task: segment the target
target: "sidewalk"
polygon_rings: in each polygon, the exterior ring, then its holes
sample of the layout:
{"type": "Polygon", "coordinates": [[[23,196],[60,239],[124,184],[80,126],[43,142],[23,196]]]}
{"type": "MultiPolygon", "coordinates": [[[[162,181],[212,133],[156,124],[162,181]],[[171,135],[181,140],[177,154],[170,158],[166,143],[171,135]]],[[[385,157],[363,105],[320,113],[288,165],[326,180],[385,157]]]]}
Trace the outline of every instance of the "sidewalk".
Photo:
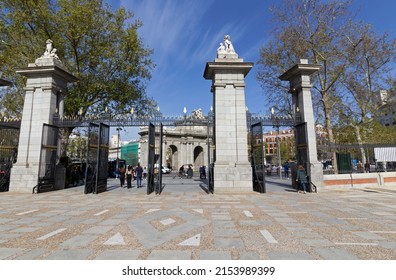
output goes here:
{"type": "Polygon", "coordinates": [[[148,259],[152,260],[193,259],[234,259],[270,259],[277,260],[292,259],[305,260],[324,259],[343,260],[356,259],[396,259],[396,193],[370,189],[360,189],[301,194],[288,187],[288,179],[269,178],[266,194],[207,194],[199,186],[199,181],[169,177],[164,177],[165,187],[161,195],[146,195],[146,188],[120,189],[116,180],[109,181],[110,191],[96,195],[84,195],[82,186],[49,193],[35,194],[0,193],[0,259],[23,259],[28,260],[51,259],[61,260],[66,259],[148,259]]]}

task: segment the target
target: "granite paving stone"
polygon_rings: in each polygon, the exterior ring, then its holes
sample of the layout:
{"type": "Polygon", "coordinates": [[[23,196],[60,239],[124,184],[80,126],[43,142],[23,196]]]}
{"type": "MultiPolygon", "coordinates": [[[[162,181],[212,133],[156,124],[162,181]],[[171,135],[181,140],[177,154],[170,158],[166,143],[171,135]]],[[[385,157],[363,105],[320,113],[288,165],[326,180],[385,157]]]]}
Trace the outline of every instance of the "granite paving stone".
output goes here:
{"type": "Polygon", "coordinates": [[[382,247],[390,249],[395,249],[396,251],[396,242],[389,242],[381,241],[377,243],[379,244],[378,245],[382,247]]]}
{"type": "Polygon", "coordinates": [[[240,235],[239,233],[236,229],[224,228],[215,227],[213,232],[215,237],[238,237],[240,235]]]}
{"type": "Polygon", "coordinates": [[[315,258],[311,255],[309,253],[301,252],[296,253],[292,252],[284,253],[286,252],[272,252],[267,254],[271,260],[314,260],[315,258]]]}
{"type": "MultiPolygon", "coordinates": [[[[377,192],[365,192],[360,189],[333,190],[325,188],[316,194],[303,195],[287,190],[276,182],[287,182],[276,178],[267,178],[267,193],[221,193],[207,194],[198,186],[199,180],[183,180],[183,184],[174,184],[171,176],[164,175],[163,181],[167,186],[161,195],[146,195],[146,189],[133,189],[129,192],[120,188],[111,188],[106,192],[95,195],[85,195],[83,186],[39,194],[1,193],[0,200],[0,253],[0,259],[60,259],[84,260],[89,259],[123,260],[146,259],[291,259],[357,260],[362,259],[396,259],[396,216],[394,203],[396,194],[383,195],[377,192]],[[277,243],[268,241],[270,236],[262,231],[270,233],[277,243]]],[[[119,185],[118,180],[108,179],[109,184],[119,185]]]]}
{"type": "Polygon", "coordinates": [[[314,239],[310,238],[308,239],[302,239],[302,242],[309,246],[315,247],[328,246],[334,246],[334,243],[329,240],[325,239],[314,239]]]}
{"type": "Polygon", "coordinates": [[[0,248],[0,259],[3,260],[7,259],[24,251],[24,249],[22,248],[0,248]]]}
{"type": "Polygon", "coordinates": [[[328,260],[356,260],[360,259],[357,256],[350,252],[346,250],[341,248],[327,247],[328,248],[320,247],[314,248],[314,249],[323,259],[328,260]]]}
{"type": "Polygon", "coordinates": [[[10,224],[25,225],[25,224],[28,225],[34,224],[34,223],[39,221],[43,219],[41,218],[30,217],[26,217],[24,218],[18,219],[8,223],[10,224]]]}
{"type": "Polygon", "coordinates": [[[385,238],[375,233],[369,232],[360,231],[358,232],[353,232],[353,234],[354,234],[365,239],[374,240],[381,240],[385,239],[385,238]]]}
{"type": "Polygon", "coordinates": [[[38,259],[43,255],[49,252],[48,249],[42,248],[38,248],[34,249],[28,250],[19,255],[14,259],[19,260],[33,260],[38,259]]]}
{"type": "Polygon", "coordinates": [[[103,234],[109,231],[115,227],[112,226],[94,226],[82,232],[82,234],[103,234]]]}
{"type": "Polygon", "coordinates": [[[171,250],[153,250],[146,259],[151,260],[190,260],[192,255],[191,251],[171,250]]]}
{"type": "Polygon", "coordinates": [[[71,248],[84,247],[86,246],[93,241],[99,237],[96,235],[77,235],[65,241],[60,244],[63,247],[67,247],[71,248]]]}
{"type": "Polygon", "coordinates": [[[0,224],[7,224],[15,220],[16,219],[5,218],[1,218],[0,216],[0,224]]]}
{"type": "Polygon", "coordinates": [[[40,229],[39,227],[17,227],[19,228],[15,228],[9,231],[9,232],[14,233],[27,233],[36,231],[40,229]]]}
{"type": "Polygon", "coordinates": [[[108,219],[98,223],[98,225],[104,226],[111,225],[118,225],[126,221],[123,219],[108,219]]]}
{"type": "Polygon", "coordinates": [[[239,253],[239,259],[242,260],[260,260],[260,257],[258,253],[257,252],[241,251],[239,253]]]}
{"type": "Polygon", "coordinates": [[[19,227],[18,226],[18,225],[0,225],[0,232],[10,231],[9,230],[19,227]]]}
{"type": "Polygon", "coordinates": [[[200,252],[200,259],[203,260],[230,260],[232,259],[231,254],[230,252],[220,251],[219,251],[204,250],[200,252]]]}
{"type": "Polygon", "coordinates": [[[62,250],[57,250],[53,252],[46,257],[46,259],[51,260],[84,260],[88,258],[88,256],[92,254],[94,252],[90,249],[74,249],[72,250],[66,249],[62,250]]]}
{"type": "Polygon", "coordinates": [[[214,244],[216,248],[245,248],[245,246],[242,240],[243,239],[231,237],[215,237],[214,240],[214,244]]]}
{"type": "Polygon", "coordinates": [[[235,228],[235,223],[232,221],[221,221],[215,220],[217,221],[213,221],[213,225],[216,227],[223,228],[235,228]]]}
{"type": "Polygon", "coordinates": [[[95,258],[97,260],[134,260],[138,259],[139,255],[141,254],[141,250],[105,250],[97,255],[95,258]]]}

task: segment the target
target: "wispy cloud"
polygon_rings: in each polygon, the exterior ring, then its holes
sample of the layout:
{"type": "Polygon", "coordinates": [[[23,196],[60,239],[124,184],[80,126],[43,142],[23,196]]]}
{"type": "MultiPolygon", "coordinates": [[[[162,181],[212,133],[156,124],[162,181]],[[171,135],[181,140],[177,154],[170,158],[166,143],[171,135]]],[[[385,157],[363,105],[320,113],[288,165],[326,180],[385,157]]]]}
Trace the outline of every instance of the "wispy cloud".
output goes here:
{"type": "Polygon", "coordinates": [[[135,13],[135,17],[141,19],[144,25],[142,28],[144,35],[144,39],[146,43],[154,48],[161,48],[161,52],[171,52],[175,51],[175,45],[179,45],[181,42],[190,43],[196,34],[194,30],[198,28],[201,18],[206,12],[213,1],[198,1],[176,0],[157,1],[157,0],[136,0],[134,1],[121,1],[121,5],[129,8],[135,13]]]}

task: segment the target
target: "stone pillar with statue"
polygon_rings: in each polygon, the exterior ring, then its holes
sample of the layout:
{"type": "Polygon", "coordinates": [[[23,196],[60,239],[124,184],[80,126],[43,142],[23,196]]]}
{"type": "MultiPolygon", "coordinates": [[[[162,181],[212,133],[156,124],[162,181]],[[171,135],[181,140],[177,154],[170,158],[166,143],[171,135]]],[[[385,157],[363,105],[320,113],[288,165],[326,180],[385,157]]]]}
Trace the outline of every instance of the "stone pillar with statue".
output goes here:
{"type": "Polygon", "coordinates": [[[323,185],[323,170],[322,165],[317,158],[317,149],[315,127],[315,123],[313,109],[311,91],[312,86],[311,81],[311,75],[315,74],[321,69],[321,65],[315,64],[309,64],[307,59],[301,59],[300,62],[292,67],[279,77],[280,80],[289,81],[292,98],[296,119],[295,133],[296,137],[297,158],[297,164],[301,164],[304,166],[311,181],[316,188],[321,188],[323,185]]]}
{"type": "MultiPolygon", "coordinates": [[[[53,124],[53,116],[57,111],[62,117],[63,111],[63,99],[66,92],[68,83],[76,82],[78,79],[68,71],[64,65],[59,59],[53,46],[53,42],[49,39],[46,43],[46,49],[44,54],[33,63],[29,63],[28,67],[17,69],[16,72],[21,75],[27,77],[19,141],[17,161],[11,170],[10,192],[28,192],[32,193],[33,188],[37,185],[39,173],[40,155],[42,146],[43,124],[53,124]]],[[[62,186],[57,187],[62,189],[62,186]]]]}
{"type": "Polygon", "coordinates": [[[245,78],[253,66],[252,62],[244,62],[235,51],[229,35],[225,35],[224,41],[217,50],[217,58],[212,62],[207,62],[203,77],[208,80],[212,80],[212,85],[211,90],[213,94],[214,114],[214,139],[215,143],[214,156],[214,192],[253,192],[252,179],[252,171],[248,153],[246,112],[245,93],[245,78]]]}

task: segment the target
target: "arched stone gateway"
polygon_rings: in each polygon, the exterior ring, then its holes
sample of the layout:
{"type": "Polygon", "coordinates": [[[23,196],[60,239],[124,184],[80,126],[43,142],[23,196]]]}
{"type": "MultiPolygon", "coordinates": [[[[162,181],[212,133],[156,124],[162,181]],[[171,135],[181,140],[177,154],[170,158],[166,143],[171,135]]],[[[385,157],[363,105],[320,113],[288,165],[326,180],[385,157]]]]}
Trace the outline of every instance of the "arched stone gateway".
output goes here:
{"type": "Polygon", "coordinates": [[[171,168],[176,170],[177,169],[179,165],[178,160],[178,150],[176,146],[174,145],[170,145],[168,151],[170,152],[169,159],[166,159],[167,163],[168,164],[169,164],[171,168]]]}
{"type": "MultiPolygon", "coordinates": [[[[167,151],[168,155],[164,155],[162,161],[162,165],[166,166],[170,163],[172,170],[178,170],[183,165],[191,164],[197,171],[201,165],[208,166],[207,157],[207,128],[204,126],[179,126],[177,127],[164,127],[163,132],[163,151],[167,151]]],[[[139,133],[141,136],[141,143],[145,143],[141,147],[141,152],[140,159],[143,166],[147,166],[147,144],[147,127],[142,127],[139,133]]],[[[159,153],[159,137],[156,137],[156,145],[157,149],[156,153],[159,153]]]]}
{"type": "MultiPolygon", "coordinates": [[[[107,112],[91,118],[63,118],[63,98],[66,93],[67,83],[74,82],[78,79],[67,71],[54,53],[46,54],[28,67],[17,71],[27,77],[25,101],[21,126],[21,134],[18,149],[18,159],[11,173],[10,191],[30,191],[43,182],[42,186],[50,185],[52,190],[62,188],[61,176],[48,177],[49,172],[54,175],[65,171],[55,160],[59,155],[59,142],[57,137],[59,128],[72,127],[89,127],[89,138],[93,141],[91,147],[96,147],[92,162],[98,159],[97,166],[101,166],[100,173],[106,174],[107,146],[104,135],[108,133],[110,126],[141,126],[141,143],[140,164],[149,167],[147,193],[150,194],[156,187],[156,194],[162,191],[161,171],[158,176],[154,176],[154,167],[157,160],[165,167],[170,163],[172,168],[177,170],[181,165],[192,165],[196,170],[203,165],[208,166],[208,192],[250,192],[254,190],[252,176],[256,176],[258,182],[260,173],[252,173],[252,158],[248,148],[248,123],[250,129],[257,127],[257,135],[262,142],[262,126],[267,124],[281,126],[288,121],[280,118],[257,117],[246,112],[245,95],[245,78],[253,66],[251,62],[243,62],[234,49],[229,36],[225,36],[223,45],[219,47],[216,60],[206,63],[204,78],[212,81],[211,90],[213,94],[213,110],[205,117],[200,109],[193,111],[191,115],[186,114],[173,117],[163,116],[159,109],[143,116],[131,114],[127,115],[113,115],[107,112]],[[159,178],[157,183],[151,178],[159,178]],[[169,150],[169,156],[163,153],[169,150]]],[[[312,105],[310,91],[311,87],[310,76],[320,69],[319,65],[308,64],[305,60],[292,67],[278,78],[289,82],[295,111],[295,118],[292,122],[296,129],[297,160],[305,165],[312,182],[320,188],[322,183],[321,165],[316,158],[316,147],[312,105]]]]}
{"type": "Polygon", "coordinates": [[[205,165],[204,162],[204,152],[202,147],[201,146],[197,146],[194,150],[194,169],[199,169],[199,167],[205,165]]]}

